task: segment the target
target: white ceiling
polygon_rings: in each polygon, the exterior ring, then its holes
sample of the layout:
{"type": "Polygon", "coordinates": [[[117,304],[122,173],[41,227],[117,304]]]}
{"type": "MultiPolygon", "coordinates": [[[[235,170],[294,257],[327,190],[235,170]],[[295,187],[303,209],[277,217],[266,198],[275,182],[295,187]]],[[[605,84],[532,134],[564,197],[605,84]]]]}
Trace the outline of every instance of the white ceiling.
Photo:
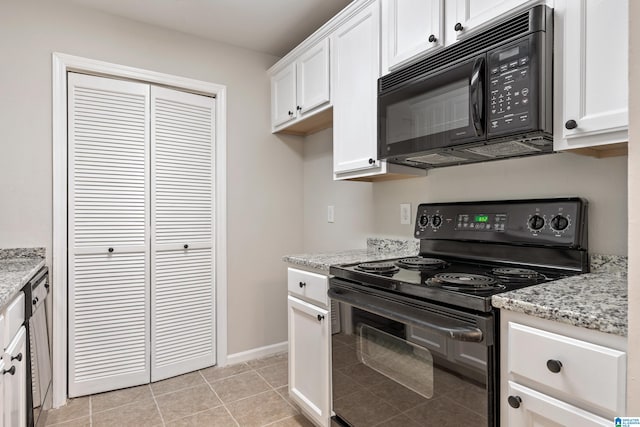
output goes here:
{"type": "Polygon", "coordinates": [[[283,56],[348,4],[352,0],[68,0],[74,3],[123,17],[246,48],[279,56],[283,56]]]}

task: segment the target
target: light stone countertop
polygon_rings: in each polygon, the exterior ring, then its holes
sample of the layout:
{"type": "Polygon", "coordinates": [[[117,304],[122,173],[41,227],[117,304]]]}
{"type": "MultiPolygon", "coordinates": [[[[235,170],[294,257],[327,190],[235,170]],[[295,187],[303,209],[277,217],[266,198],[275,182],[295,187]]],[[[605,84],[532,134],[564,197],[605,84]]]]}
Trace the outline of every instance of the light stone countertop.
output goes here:
{"type": "Polygon", "coordinates": [[[500,309],[523,313],[528,315],[621,336],[627,336],[627,290],[626,257],[599,255],[592,255],[591,273],[573,276],[548,283],[499,294],[492,297],[493,306],[500,309]]]}
{"type": "Polygon", "coordinates": [[[27,248],[25,249],[0,249],[0,309],[2,309],[37,272],[45,265],[44,248],[27,248]]]}
{"type": "Polygon", "coordinates": [[[414,256],[418,254],[418,240],[404,240],[380,238],[369,238],[367,241],[367,248],[350,250],[316,253],[288,255],[283,257],[283,261],[298,266],[312,268],[329,273],[330,266],[335,265],[363,262],[367,262],[391,258],[409,256],[414,256]]]}

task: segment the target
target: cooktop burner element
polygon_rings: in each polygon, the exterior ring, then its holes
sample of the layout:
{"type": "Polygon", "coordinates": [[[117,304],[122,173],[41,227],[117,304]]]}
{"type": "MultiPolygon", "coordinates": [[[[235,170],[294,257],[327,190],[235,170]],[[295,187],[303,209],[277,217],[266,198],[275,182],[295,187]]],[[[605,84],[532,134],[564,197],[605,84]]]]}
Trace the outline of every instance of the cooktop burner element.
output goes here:
{"type": "Polygon", "coordinates": [[[504,288],[497,280],[491,277],[476,274],[460,273],[442,273],[436,275],[427,281],[427,284],[439,286],[445,289],[456,290],[464,290],[483,291],[504,288]]]}
{"type": "Polygon", "coordinates": [[[364,263],[358,264],[355,268],[361,271],[380,274],[392,274],[400,270],[394,263],[388,262],[371,262],[369,263],[364,263]]]}
{"type": "Polygon", "coordinates": [[[498,277],[507,280],[535,280],[543,278],[541,274],[536,271],[531,269],[510,267],[503,267],[499,268],[494,268],[492,271],[493,274],[498,277]]]}
{"type": "Polygon", "coordinates": [[[401,267],[420,270],[425,269],[438,269],[446,267],[448,264],[447,262],[441,259],[435,258],[421,257],[416,257],[403,258],[397,261],[397,264],[401,267]]]}

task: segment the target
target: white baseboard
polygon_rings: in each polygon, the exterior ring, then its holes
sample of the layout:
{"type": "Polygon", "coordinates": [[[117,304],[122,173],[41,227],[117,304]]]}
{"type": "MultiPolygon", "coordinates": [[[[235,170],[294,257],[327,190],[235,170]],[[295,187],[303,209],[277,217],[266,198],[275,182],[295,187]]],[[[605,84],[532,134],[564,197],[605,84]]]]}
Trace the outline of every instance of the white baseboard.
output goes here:
{"type": "Polygon", "coordinates": [[[283,342],[279,343],[257,348],[233,354],[229,354],[226,359],[226,365],[231,365],[248,361],[261,358],[288,351],[288,340],[283,342]]]}

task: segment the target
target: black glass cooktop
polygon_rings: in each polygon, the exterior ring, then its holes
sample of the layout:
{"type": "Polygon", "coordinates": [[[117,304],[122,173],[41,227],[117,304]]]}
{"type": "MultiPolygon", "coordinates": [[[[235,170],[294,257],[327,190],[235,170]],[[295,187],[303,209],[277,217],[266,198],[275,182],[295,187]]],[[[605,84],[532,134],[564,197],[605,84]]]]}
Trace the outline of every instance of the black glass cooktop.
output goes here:
{"type": "Polygon", "coordinates": [[[330,273],[336,277],[353,281],[368,287],[382,289],[400,294],[432,300],[460,307],[481,311],[490,311],[492,295],[554,280],[571,275],[571,273],[552,269],[508,264],[471,262],[423,255],[423,256],[397,258],[379,261],[331,266],[330,273]]]}

